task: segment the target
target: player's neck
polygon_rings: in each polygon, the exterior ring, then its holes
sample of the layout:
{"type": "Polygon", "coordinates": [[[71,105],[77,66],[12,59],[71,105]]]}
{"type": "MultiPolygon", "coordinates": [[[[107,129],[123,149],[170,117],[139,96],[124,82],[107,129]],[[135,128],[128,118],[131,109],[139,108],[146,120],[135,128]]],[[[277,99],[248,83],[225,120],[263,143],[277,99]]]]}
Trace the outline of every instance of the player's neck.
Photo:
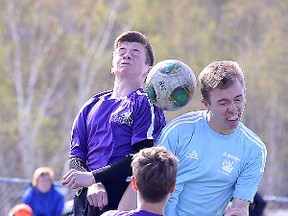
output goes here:
{"type": "Polygon", "coordinates": [[[119,98],[127,96],[127,95],[136,90],[142,87],[142,86],[135,82],[122,80],[115,80],[114,82],[114,86],[113,91],[111,97],[112,98],[119,98]]]}
{"type": "Polygon", "coordinates": [[[154,203],[140,202],[139,205],[139,209],[143,210],[156,214],[160,215],[164,215],[164,213],[165,203],[154,203]]]}

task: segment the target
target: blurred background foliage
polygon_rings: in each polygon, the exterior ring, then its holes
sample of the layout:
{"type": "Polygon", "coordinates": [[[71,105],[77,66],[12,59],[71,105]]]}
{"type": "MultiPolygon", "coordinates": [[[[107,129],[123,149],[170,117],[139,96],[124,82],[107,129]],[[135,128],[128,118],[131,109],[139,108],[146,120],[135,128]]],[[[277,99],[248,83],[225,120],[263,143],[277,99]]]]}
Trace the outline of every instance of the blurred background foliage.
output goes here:
{"type": "MultiPolygon", "coordinates": [[[[260,136],[267,146],[268,156],[265,173],[259,190],[265,195],[288,196],[288,138],[285,134],[288,127],[288,93],[287,63],[288,55],[288,1],[274,0],[213,0],[80,0],[47,1],[27,0],[0,0],[0,108],[0,170],[1,176],[31,178],[34,169],[40,166],[50,166],[55,170],[58,180],[67,169],[67,161],[69,149],[70,131],[74,119],[82,104],[96,93],[112,87],[113,81],[110,71],[114,39],[122,32],[128,30],[139,30],[149,37],[154,48],[157,62],[169,58],[181,60],[190,66],[197,76],[206,65],[214,60],[227,59],[237,60],[245,72],[248,101],[244,116],[243,122],[260,136]]],[[[166,112],[167,121],[190,110],[205,108],[200,103],[201,98],[199,90],[192,102],[181,110],[173,112],[166,112]]]]}

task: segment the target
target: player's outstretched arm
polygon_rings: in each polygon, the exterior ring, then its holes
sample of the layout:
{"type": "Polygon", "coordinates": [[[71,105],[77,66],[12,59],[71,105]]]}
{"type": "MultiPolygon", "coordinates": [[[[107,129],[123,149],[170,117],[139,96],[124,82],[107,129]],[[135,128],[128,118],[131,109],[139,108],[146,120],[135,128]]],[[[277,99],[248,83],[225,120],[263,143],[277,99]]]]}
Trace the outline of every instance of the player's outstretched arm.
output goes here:
{"type": "Polygon", "coordinates": [[[72,170],[71,170],[63,176],[62,184],[67,185],[71,188],[74,189],[78,187],[87,187],[91,185],[96,182],[104,182],[104,181],[120,177],[124,177],[131,176],[132,174],[131,162],[134,154],[140,151],[141,149],[153,146],[154,142],[153,140],[143,140],[133,145],[130,154],[127,155],[113,164],[98,169],[91,172],[87,171],[88,168],[85,169],[86,163],[85,165],[84,160],[75,157],[70,159],[69,165],[72,170]]]}
{"type": "Polygon", "coordinates": [[[134,154],[145,148],[152,147],[154,144],[154,140],[150,140],[146,139],[148,140],[143,140],[133,145],[130,153],[123,158],[114,163],[114,164],[106,166],[96,170],[92,171],[94,177],[96,182],[100,182],[104,181],[121,177],[125,177],[133,175],[132,174],[132,169],[130,165],[131,165],[132,159],[134,154]]]}

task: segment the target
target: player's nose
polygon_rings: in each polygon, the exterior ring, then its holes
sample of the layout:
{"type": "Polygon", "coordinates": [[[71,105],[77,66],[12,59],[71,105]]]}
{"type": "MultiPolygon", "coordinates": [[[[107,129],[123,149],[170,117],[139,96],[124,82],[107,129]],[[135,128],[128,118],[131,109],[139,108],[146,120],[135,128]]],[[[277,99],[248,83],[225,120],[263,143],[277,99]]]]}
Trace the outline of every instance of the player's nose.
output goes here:
{"type": "Polygon", "coordinates": [[[236,112],[238,110],[237,105],[233,102],[232,101],[228,108],[228,111],[231,112],[236,112]]]}
{"type": "Polygon", "coordinates": [[[123,59],[131,59],[131,52],[127,51],[123,56],[123,59]]]}

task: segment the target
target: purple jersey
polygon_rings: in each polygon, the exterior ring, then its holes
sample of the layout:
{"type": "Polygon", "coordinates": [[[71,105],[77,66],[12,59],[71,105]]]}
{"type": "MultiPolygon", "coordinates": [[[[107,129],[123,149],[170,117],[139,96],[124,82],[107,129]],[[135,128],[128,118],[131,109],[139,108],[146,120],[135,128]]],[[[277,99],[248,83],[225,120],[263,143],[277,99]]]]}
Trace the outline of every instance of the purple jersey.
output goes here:
{"type": "Polygon", "coordinates": [[[152,105],[143,89],[141,88],[120,99],[111,99],[112,90],[100,93],[94,96],[82,107],[73,124],[70,151],[70,157],[75,156],[87,161],[88,168],[92,171],[104,166],[109,165],[122,158],[131,151],[131,146],[140,141],[148,139],[156,139],[156,138],[166,123],[163,111],[152,105]]]}
{"type": "Polygon", "coordinates": [[[140,216],[160,216],[162,215],[152,213],[144,210],[137,209],[137,210],[124,211],[112,210],[106,212],[101,215],[102,216],[133,216],[131,215],[140,216]]]}

